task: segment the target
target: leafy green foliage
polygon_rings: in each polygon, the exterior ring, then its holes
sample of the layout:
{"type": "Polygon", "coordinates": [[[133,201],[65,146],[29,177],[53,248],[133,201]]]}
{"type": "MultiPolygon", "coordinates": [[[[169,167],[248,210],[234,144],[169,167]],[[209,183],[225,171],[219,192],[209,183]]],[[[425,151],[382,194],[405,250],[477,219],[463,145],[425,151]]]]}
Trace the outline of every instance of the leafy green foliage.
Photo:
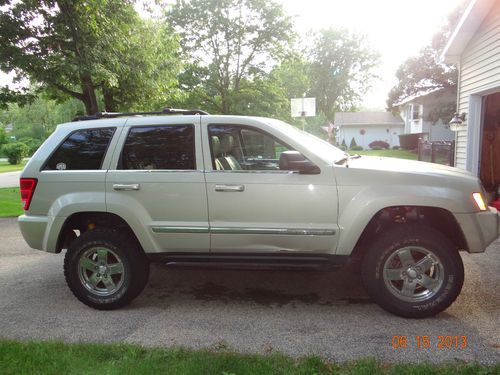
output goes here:
{"type": "Polygon", "coordinates": [[[360,101],[363,95],[368,89],[374,77],[373,70],[378,63],[379,56],[368,47],[363,37],[350,33],[346,30],[338,29],[326,29],[315,34],[313,46],[309,53],[309,57],[311,65],[311,74],[312,88],[310,92],[317,100],[317,108],[324,113],[329,120],[333,121],[335,112],[339,110],[345,111],[353,109],[360,101]]]}
{"type": "Polygon", "coordinates": [[[349,148],[352,149],[354,149],[352,148],[357,146],[357,144],[355,138],[353,137],[351,140],[349,148]]]}
{"type": "Polygon", "coordinates": [[[3,144],[7,143],[7,134],[0,121],[0,148],[3,144]]]}
{"type": "Polygon", "coordinates": [[[210,111],[226,114],[231,113],[247,113],[249,108],[251,112],[257,111],[251,107],[262,101],[276,98],[265,77],[265,68],[269,66],[281,56],[288,46],[293,34],[290,18],[284,14],[282,7],[273,1],[255,0],[181,0],[174,5],[167,15],[167,20],[179,32],[181,45],[191,64],[183,72],[181,87],[189,92],[188,102],[201,104],[210,111]],[[247,100],[251,97],[255,98],[252,104],[247,100]],[[265,98],[270,92],[272,98],[265,98]]]}
{"type": "MultiPolygon", "coordinates": [[[[457,66],[441,63],[440,59],[440,55],[444,48],[451,33],[458,22],[468,2],[463,1],[448,17],[448,22],[434,35],[431,43],[427,46],[421,49],[419,54],[406,60],[398,69],[396,73],[398,84],[390,90],[387,102],[387,109],[393,111],[397,111],[398,104],[410,98],[431,92],[439,89],[457,86],[458,74],[457,66]]],[[[447,116],[455,110],[452,108],[443,108],[443,106],[436,106],[436,112],[432,114],[428,120],[435,122],[441,118],[445,121],[447,116]]]]}
{"type": "Polygon", "coordinates": [[[14,143],[9,143],[3,146],[2,149],[3,153],[7,156],[8,161],[11,165],[15,165],[20,163],[23,158],[27,156],[29,151],[29,147],[25,144],[21,142],[12,142],[14,143]]]}
{"type": "MultiPolygon", "coordinates": [[[[177,46],[175,39],[169,35],[167,28],[140,19],[130,0],[90,0],[85,2],[68,0],[15,1],[10,0],[0,9],[0,69],[7,71],[16,70],[19,79],[26,78],[37,85],[37,91],[45,90],[54,98],[62,100],[72,97],[84,103],[87,114],[97,113],[100,107],[111,111],[123,105],[128,107],[146,101],[150,103],[151,97],[158,98],[158,93],[168,93],[168,89],[176,83],[175,76],[178,63],[175,53],[177,46]],[[101,96],[104,105],[98,103],[101,96]]],[[[24,105],[29,98],[23,92],[3,88],[0,97],[2,103],[16,101],[24,105]]]]}
{"type": "Polygon", "coordinates": [[[56,125],[62,123],[71,121],[77,114],[83,114],[84,109],[82,103],[75,99],[68,100],[62,103],[40,96],[30,104],[23,106],[15,104],[10,104],[7,111],[0,111],[0,122],[5,124],[9,123],[13,123],[13,129],[10,135],[14,136],[19,140],[23,140],[28,144],[33,143],[27,139],[39,140],[37,142],[43,141],[54,130],[56,125]]]}

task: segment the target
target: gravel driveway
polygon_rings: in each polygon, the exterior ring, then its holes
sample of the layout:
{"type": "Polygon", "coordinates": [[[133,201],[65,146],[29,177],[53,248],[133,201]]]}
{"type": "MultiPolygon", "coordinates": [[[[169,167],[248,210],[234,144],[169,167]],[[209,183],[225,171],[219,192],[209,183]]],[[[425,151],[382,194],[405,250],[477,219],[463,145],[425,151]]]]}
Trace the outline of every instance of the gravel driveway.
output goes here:
{"type": "Polygon", "coordinates": [[[21,237],[15,219],[0,219],[0,337],[19,339],[56,339],[71,342],[123,342],[154,346],[179,346],[254,353],[282,352],[294,356],[314,354],[330,360],[343,361],[372,356],[387,362],[433,362],[476,361],[487,364],[500,363],[500,240],[490,246],[485,254],[463,254],[466,272],[464,289],[456,302],[445,312],[433,318],[422,320],[410,320],[396,317],[387,313],[371,301],[363,290],[358,276],[342,271],[335,273],[319,273],[292,271],[249,271],[168,269],[162,266],[153,266],[149,284],[141,295],[129,306],[120,310],[107,312],[93,310],[77,301],[66,286],[62,271],[63,256],[49,254],[29,249],[21,237]],[[438,348],[439,336],[467,336],[467,348],[438,348]],[[407,336],[406,348],[393,348],[393,336],[407,336]],[[430,348],[418,348],[416,336],[429,336],[430,348]]]}

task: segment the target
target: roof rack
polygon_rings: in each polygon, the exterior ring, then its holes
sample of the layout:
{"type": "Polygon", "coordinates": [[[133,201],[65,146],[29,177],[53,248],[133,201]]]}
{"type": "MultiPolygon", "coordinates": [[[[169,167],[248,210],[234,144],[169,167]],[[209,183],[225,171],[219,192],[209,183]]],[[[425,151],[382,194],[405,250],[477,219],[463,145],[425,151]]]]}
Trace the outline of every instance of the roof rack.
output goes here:
{"type": "Polygon", "coordinates": [[[141,112],[99,112],[94,115],[77,116],[71,121],[82,121],[100,119],[109,118],[113,118],[131,116],[158,115],[173,115],[177,114],[186,115],[209,115],[209,113],[198,109],[191,110],[183,109],[165,108],[161,111],[141,112]]]}

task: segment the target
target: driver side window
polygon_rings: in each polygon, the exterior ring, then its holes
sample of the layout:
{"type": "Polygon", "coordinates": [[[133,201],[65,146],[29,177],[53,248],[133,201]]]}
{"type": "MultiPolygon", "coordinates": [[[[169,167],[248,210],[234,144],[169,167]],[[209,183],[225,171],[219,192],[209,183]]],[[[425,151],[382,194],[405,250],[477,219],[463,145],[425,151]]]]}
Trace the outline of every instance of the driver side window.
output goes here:
{"type": "Polygon", "coordinates": [[[292,148],[277,140],[273,136],[254,128],[231,125],[212,125],[208,126],[213,168],[217,170],[280,170],[280,156],[285,151],[293,151],[292,148]]]}

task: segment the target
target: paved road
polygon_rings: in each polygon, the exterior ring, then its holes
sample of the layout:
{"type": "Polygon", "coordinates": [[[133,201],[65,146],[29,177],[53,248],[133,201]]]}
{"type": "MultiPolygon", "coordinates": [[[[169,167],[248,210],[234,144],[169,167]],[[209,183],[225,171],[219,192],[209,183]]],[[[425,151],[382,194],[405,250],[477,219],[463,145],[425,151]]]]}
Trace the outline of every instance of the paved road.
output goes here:
{"type": "Polygon", "coordinates": [[[343,271],[335,273],[321,273],[282,271],[174,270],[159,266],[153,267],[150,282],[141,296],[129,306],[118,311],[104,312],[91,309],[77,301],[66,287],[62,272],[63,255],[51,255],[29,249],[22,239],[14,219],[0,219],[0,337],[20,339],[58,339],[70,342],[125,342],[153,346],[181,346],[195,348],[229,349],[241,352],[264,353],[279,351],[294,356],[315,354],[331,360],[344,361],[369,356],[390,362],[430,362],[476,361],[487,363],[500,363],[500,240],[490,246],[485,254],[463,254],[466,270],[466,281],[461,296],[447,311],[433,318],[422,320],[409,320],[392,316],[381,309],[366,296],[358,277],[343,271]],[[437,349],[438,335],[468,336],[467,349],[437,349]],[[393,335],[408,336],[407,349],[393,349],[391,343],[393,335]],[[428,349],[419,349],[414,338],[419,335],[429,335],[432,346],[428,349]]]}
{"type": "Polygon", "coordinates": [[[21,172],[17,171],[18,172],[8,172],[0,173],[0,188],[17,187],[19,187],[19,180],[21,172]]]}

